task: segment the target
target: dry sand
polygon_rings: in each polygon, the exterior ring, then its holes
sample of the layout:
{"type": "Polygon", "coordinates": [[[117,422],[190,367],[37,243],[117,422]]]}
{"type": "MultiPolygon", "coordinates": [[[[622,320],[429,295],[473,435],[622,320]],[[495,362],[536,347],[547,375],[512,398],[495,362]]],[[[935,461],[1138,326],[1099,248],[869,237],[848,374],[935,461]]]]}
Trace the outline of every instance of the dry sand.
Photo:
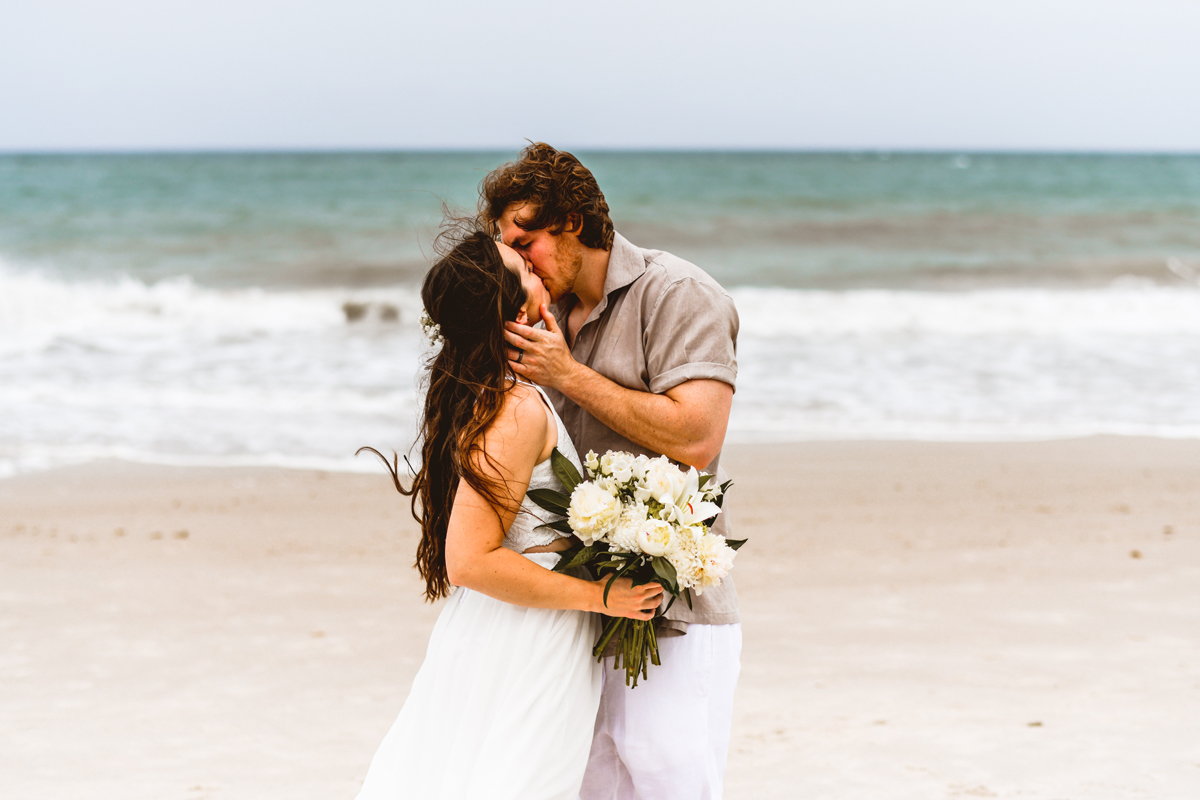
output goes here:
{"type": "MultiPolygon", "coordinates": [[[[730,800],[769,798],[1190,798],[1200,797],[1200,443],[1105,438],[1026,444],[831,443],[727,448],[726,463],[737,484],[729,504],[738,532],[751,538],[736,566],[746,636],[726,791],[730,800]]],[[[185,469],[118,463],[99,463],[0,481],[0,798],[195,800],[352,798],[418,667],[438,608],[422,604],[412,562],[416,528],[384,477],[265,469],[185,469]]]]}

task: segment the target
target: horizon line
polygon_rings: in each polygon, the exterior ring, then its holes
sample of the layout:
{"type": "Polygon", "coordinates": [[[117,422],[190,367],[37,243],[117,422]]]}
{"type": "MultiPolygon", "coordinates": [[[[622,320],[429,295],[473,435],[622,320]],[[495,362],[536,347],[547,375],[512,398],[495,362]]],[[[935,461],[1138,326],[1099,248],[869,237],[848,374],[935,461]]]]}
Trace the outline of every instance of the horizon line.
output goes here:
{"type": "MultiPolygon", "coordinates": [[[[636,154],[806,155],[981,155],[1144,156],[1199,156],[1200,149],[1079,148],[973,147],[950,148],[944,147],[768,147],[732,146],[728,147],[664,146],[649,146],[643,147],[583,146],[562,148],[578,153],[601,154],[636,154]]],[[[155,147],[103,148],[0,148],[0,157],[25,156],[266,155],[349,155],[404,154],[453,155],[518,153],[521,148],[512,149],[500,147],[412,147],[373,146],[279,147],[155,147]]]]}

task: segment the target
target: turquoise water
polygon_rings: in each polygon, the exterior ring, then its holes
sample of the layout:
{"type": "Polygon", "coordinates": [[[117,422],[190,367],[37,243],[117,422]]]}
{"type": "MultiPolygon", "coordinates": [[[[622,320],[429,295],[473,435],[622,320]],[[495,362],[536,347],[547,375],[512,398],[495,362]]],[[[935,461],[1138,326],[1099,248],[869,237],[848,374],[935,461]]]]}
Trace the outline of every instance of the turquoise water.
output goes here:
{"type": "MultiPolygon", "coordinates": [[[[669,250],[697,262],[730,289],[741,314],[738,384],[729,429],[730,441],[832,438],[1006,439],[1111,434],[1200,437],[1200,157],[970,154],[582,153],[607,195],[618,230],[642,246],[669,250]]],[[[0,475],[102,457],[186,463],[277,464],[374,469],[351,456],[362,445],[408,450],[419,401],[419,283],[444,202],[472,208],[482,175],[513,153],[363,153],[320,154],[0,156],[0,475]]]]}
{"type": "MultiPolygon", "coordinates": [[[[1166,283],[1175,280],[1166,259],[1200,260],[1200,156],[944,154],[583,153],[610,201],[616,226],[632,240],[689,256],[728,285],[838,288],[848,286],[1099,285],[1123,274],[1166,283]]],[[[364,153],[322,154],[0,156],[0,258],[20,268],[36,268],[68,278],[128,275],[148,281],[187,275],[200,284],[218,286],[356,286],[414,282],[423,271],[427,244],[440,219],[441,203],[473,208],[481,176],[512,153],[364,153]]]]}

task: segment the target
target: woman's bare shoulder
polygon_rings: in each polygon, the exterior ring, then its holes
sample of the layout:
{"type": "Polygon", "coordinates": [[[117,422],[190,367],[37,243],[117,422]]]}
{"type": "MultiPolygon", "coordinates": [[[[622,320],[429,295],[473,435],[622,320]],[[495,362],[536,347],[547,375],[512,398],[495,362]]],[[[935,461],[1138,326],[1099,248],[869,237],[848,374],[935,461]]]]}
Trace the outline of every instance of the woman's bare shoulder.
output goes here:
{"type": "Polygon", "coordinates": [[[537,389],[518,383],[506,392],[498,414],[483,436],[483,448],[493,456],[503,453],[506,458],[514,458],[520,462],[528,461],[530,467],[539,461],[549,434],[549,421],[546,408],[537,389]]]}
{"type": "Polygon", "coordinates": [[[497,425],[503,421],[515,429],[519,429],[523,436],[545,435],[549,427],[549,420],[546,405],[537,389],[527,384],[518,382],[506,393],[504,402],[497,420],[497,425]]]}

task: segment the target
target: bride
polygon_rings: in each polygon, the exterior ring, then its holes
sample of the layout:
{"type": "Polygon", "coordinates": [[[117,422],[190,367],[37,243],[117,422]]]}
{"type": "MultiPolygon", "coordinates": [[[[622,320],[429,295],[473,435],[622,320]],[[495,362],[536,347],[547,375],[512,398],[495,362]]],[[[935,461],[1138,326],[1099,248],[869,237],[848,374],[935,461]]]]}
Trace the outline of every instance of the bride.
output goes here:
{"type": "Polygon", "coordinates": [[[413,498],[413,513],[423,529],[416,559],[430,601],[449,596],[431,635],[426,656],[400,714],[374,756],[358,800],[441,799],[575,800],[586,767],[601,688],[601,667],[590,653],[597,634],[595,613],[649,620],[662,599],[659,584],[633,587],[627,578],[616,582],[604,606],[603,583],[551,572],[569,541],[541,524],[551,519],[524,496],[528,488],[561,488],[549,465],[555,446],[579,467],[578,455],[555,411],[537,386],[517,381],[507,365],[504,322],[537,323],[547,297],[542,284],[516,252],[479,231],[453,234],[452,247],[427,273],[421,292],[427,315],[440,328],[441,348],[430,364],[422,430],[422,463],[410,489],[404,489],[389,464],[397,489],[413,498]]]}

